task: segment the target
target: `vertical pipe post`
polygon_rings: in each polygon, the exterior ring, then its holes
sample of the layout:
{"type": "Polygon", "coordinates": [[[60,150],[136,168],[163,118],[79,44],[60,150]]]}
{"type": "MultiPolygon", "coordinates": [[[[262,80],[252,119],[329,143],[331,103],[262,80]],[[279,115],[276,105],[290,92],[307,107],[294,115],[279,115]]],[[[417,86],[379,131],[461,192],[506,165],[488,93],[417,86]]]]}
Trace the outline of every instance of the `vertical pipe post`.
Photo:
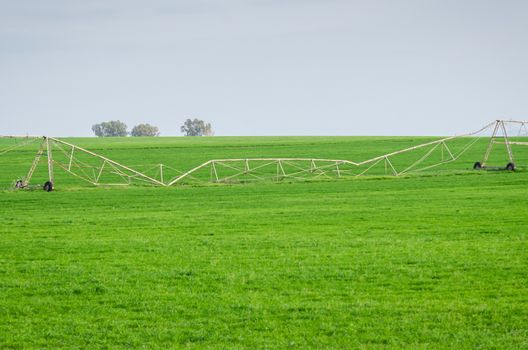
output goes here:
{"type": "Polygon", "coordinates": [[[512,152],[508,137],[505,125],[504,126],[504,121],[501,121],[501,126],[503,131],[504,139],[509,158],[510,163],[514,163],[513,152],[512,152]]]}
{"type": "Polygon", "coordinates": [[[46,139],[47,154],[48,168],[48,174],[49,180],[54,186],[54,179],[53,164],[52,149],[49,138],[47,136],[46,139]]]}

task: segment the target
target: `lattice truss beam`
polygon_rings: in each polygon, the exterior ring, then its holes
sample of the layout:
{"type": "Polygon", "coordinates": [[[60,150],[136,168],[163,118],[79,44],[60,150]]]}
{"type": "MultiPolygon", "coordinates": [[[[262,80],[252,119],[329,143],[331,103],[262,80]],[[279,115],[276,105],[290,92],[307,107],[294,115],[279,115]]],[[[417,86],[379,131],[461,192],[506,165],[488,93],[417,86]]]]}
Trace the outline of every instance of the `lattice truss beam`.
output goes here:
{"type": "MultiPolygon", "coordinates": [[[[166,185],[204,181],[222,183],[262,181],[267,180],[279,181],[287,179],[296,180],[325,179],[333,179],[347,177],[358,177],[367,175],[390,176],[399,176],[407,174],[421,172],[449,164],[467,157],[474,157],[469,152],[475,145],[485,143],[489,139],[484,157],[477,162],[480,168],[487,167],[494,144],[504,144],[507,156],[503,161],[515,164],[511,144],[522,145],[528,143],[521,141],[512,141],[511,136],[524,137],[528,135],[527,122],[517,121],[495,121],[474,132],[440,139],[393,152],[360,162],[356,162],[348,160],[301,158],[259,158],[237,159],[222,159],[210,160],[169,181],[166,185]]],[[[467,158],[472,165],[476,158],[467,158]]]]}
{"type": "MultiPolygon", "coordinates": [[[[0,156],[30,143],[40,142],[39,148],[25,177],[16,183],[17,187],[28,187],[38,165],[45,159],[47,166],[47,176],[50,182],[54,184],[54,170],[60,169],[73,177],[94,185],[121,185],[142,184],[158,186],[171,186],[179,184],[212,183],[234,183],[241,182],[324,179],[332,179],[370,175],[387,176],[399,176],[439,167],[463,159],[476,144],[484,142],[485,153],[478,163],[480,167],[487,167],[493,160],[492,151],[498,147],[502,147],[509,165],[515,163],[513,147],[527,145],[528,122],[498,120],[474,132],[427,142],[359,162],[339,159],[297,158],[255,158],[215,159],[207,161],[187,171],[180,171],[164,164],[158,164],[148,169],[140,171],[111,159],[63,140],[51,137],[25,137],[25,141],[0,150],[0,156]]],[[[470,158],[466,161],[476,160],[470,158]]]]}
{"type": "Polygon", "coordinates": [[[53,164],[60,168],[71,175],[94,185],[129,185],[133,183],[143,183],[155,185],[164,186],[163,178],[158,179],[143,172],[138,171],[111,159],[98,154],[62,140],[54,138],[48,138],[46,139],[54,145],[50,148],[54,149],[53,164]]]}

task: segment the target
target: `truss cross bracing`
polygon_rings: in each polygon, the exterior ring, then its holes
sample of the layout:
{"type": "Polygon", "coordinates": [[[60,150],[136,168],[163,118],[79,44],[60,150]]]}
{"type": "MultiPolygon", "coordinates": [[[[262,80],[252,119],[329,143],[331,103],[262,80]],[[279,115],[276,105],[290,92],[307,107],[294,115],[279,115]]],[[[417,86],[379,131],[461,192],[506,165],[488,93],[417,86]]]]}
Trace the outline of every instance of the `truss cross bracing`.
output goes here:
{"type": "Polygon", "coordinates": [[[142,171],[71,143],[54,137],[18,136],[9,136],[23,141],[0,150],[0,156],[32,143],[41,142],[24,178],[16,180],[16,188],[25,188],[29,186],[39,164],[45,159],[47,168],[47,190],[52,190],[55,183],[55,171],[59,170],[93,185],[127,185],[139,183],[157,186],[170,186],[197,182],[226,183],[270,180],[275,181],[290,180],[335,179],[346,177],[358,177],[367,175],[398,176],[428,170],[460,160],[477,142],[487,139],[484,154],[474,165],[475,169],[490,168],[491,155],[498,146],[503,147],[508,160],[507,169],[512,171],[516,167],[513,147],[528,145],[525,137],[528,136],[527,121],[497,120],[474,132],[437,139],[361,161],[334,159],[297,157],[285,158],[243,158],[211,159],[188,170],[181,172],[165,164],[157,164],[150,169],[142,171]]]}

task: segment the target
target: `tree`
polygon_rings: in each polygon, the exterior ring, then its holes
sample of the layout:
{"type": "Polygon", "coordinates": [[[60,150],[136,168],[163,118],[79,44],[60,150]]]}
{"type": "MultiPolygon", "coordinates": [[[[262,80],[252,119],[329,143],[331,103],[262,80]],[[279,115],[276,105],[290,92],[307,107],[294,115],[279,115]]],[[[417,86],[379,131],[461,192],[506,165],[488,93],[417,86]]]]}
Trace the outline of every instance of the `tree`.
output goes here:
{"type": "Polygon", "coordinates": [[[185,134],[185,136],[211,136],[215,134],[210,123],[206,123],[202,120],[196,119],[196,118],[192,120],[188,118],[181,127],[181,132],[185,134]]]}
{"type": "Polygon", "coordinates": [[[159,128],[155,126],[151,125],[147,123],[148,124],[139,124],[133,127],[132,131],[130,132],[131,136],[159,136],[159,128]]]}
{"type": "Polygon", "coordinates": [[[214,136],[214,132],[210,123],[206,123],[204,127],[204,131],[203,135],[206,136],[214,136]]]}
{"type": "Polygon", "coordinates": [[[121,136],[119,137],[127,136],[128,133],[126,124],[118,120],[114,121],[103,122],[99,124],[92,125],[92,130],[96,136],[100,137],[121,136]]]}

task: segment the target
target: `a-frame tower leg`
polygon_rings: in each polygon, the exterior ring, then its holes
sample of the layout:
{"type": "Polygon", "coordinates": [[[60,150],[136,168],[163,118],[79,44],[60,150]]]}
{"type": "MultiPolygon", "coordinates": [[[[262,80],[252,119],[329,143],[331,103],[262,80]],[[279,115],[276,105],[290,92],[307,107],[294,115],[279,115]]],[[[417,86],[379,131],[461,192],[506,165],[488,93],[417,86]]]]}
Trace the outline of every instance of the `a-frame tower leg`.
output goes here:
{"type": "Polygon", "coordinates": [[[53,163],[52,150],[52,146],[50,143],[50,139],[47,137],[45,138],[46,142],[47,157],[48,169],[48,179],[49,179],[44,185],[44,190],[49,192],[53,190],[54,188],[54,180],[53,163]]]}
{"type": "Polygon", "coordinates": [[[44,140],[43,140],[40,145],[39,149],[26,176],[22,181],[20,188],[21,187],[26,187],[28,186],[35,171],[40,161],[42,154],[43,154],[46,141],[44,140]]]}
{"type": "Polygon", "coordinates": [[[505,145],[508,155],[509,162],[505,169],[510,170],[514,170],[515,166],[513,152],[509,140],[508,135],[505,124],[504,120],[498,120],[495,122],[495,126],[487,148],[484,155],[482,162],[478,168],[486,166],[490,156],[493,147],[496,142],[496,138],[502,134],[503,141],[505,145]]]}
{"type": "Polygon", "coordinates": [[[504,122],[505,121],[501,121],[501,123],[500,123],[502,128],[504,141],[508,153],[509,161],[510,163],[514,164],[514,159],[513,154],[510,143],[509,142],[508,136],[504,122]]]}
{"type": "Polygon", "coordinates": [[[499,124],[502,122],[499,120],[498,119],[495,123],[494,129],[487,148],[485,152],[484,157],[481,163],[481,165],[483,168],[486,164],[488,160],[492,150],[495,140],[496,135],[499,129],[499,124]]]}

